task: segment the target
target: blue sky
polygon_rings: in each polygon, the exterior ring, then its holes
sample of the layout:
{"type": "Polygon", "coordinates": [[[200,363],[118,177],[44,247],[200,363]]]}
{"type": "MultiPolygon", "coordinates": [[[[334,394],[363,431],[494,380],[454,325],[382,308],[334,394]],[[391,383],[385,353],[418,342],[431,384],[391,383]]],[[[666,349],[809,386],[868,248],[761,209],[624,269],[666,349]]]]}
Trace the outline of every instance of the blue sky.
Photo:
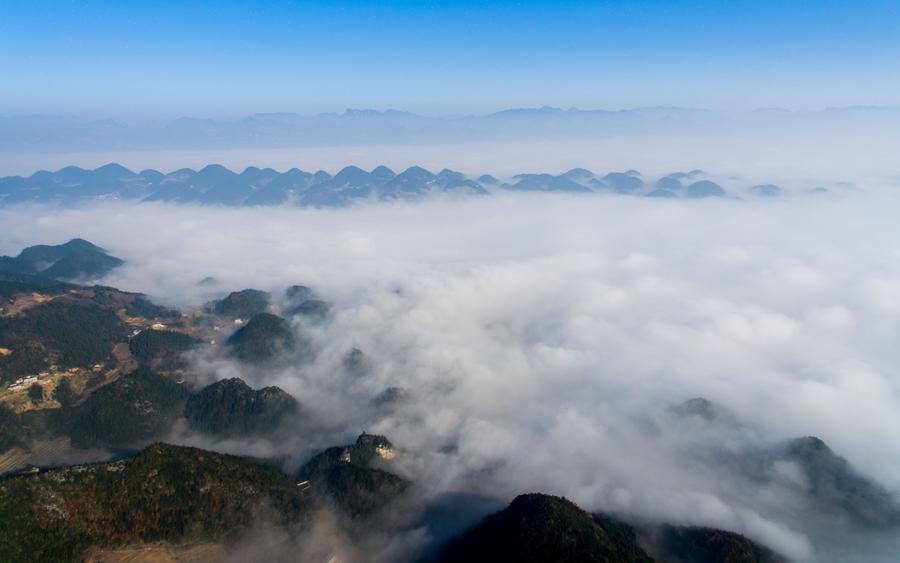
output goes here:
{"type": "Polygon", "coordinates": [[[900,2],[876,0],[862,2],[819,0],[650,0],[571,2],[257,1],[253,2],[0,0],[0,114],[31,113],[164,117],[184,115],[231,116],[270,111],[330,112],[348,107],[396,108],[431,114],[457,114],[529,106],[612,108],[661,105],[734,109],[777,107],[805,109],[849,105],[900,105],[900,2]]]}

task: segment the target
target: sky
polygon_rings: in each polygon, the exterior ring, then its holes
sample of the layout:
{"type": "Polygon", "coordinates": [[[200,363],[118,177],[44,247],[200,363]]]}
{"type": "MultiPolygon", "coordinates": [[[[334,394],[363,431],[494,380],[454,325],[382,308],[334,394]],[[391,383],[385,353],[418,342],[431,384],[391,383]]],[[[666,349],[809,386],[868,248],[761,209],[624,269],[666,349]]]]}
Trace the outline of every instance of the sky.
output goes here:
{"type": "Polygon", "coordinates": [[[743,110],[764,107],[807,109],[853,105],[900,105],[900,9],[894,1],[673,0],[469,2],[229,1],[206,2],[125,0],[118,2],[0,0],[0,115],[39,113],[111,117],[171,118],[183,115],[216,117],[275,111],[310,112],[339,111],[347,107],[394,108],[434,115],[481,113],[512,107],[550,106],[612,109],[664,105],[743,110]]]}

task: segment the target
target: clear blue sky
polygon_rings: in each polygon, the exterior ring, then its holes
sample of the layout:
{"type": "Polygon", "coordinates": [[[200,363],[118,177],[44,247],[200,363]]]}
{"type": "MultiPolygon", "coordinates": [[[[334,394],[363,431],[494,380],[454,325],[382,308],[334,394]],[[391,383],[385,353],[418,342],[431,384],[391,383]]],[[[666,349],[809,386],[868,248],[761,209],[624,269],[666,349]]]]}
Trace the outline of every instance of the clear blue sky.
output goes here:
{"type": "Polygon", "coordinates": [[[226,116],[268,111],[318,112],[340,110],[346,107],[396,108],[431,114],[456,114],[537,105],[615,108],[656,105],[744,109],[760,107],[813,108],[846,105],[900,105],[900,2],[896,0],[635,0],[580,2],[522,1],[518,2],[306,1],[72,1],[0,0],[0,115],[31,112],[118,116],[226,116]]]}

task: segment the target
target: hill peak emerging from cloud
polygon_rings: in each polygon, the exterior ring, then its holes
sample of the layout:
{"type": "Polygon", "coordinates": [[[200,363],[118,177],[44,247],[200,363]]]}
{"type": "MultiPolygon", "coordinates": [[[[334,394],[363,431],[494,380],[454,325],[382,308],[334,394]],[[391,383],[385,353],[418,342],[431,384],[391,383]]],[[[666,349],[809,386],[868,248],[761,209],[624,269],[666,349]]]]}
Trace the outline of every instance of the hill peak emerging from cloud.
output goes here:
{"type": "Polygon", "coordinates": [[[39,171],[27,177],[15,176],[0,178],[0,206],[28,202],[50,202],[66,204],[97,200],[113,200],[235,206],[295,205],[307,207],[335,207],[363,201],[411,200],[437,194],[484,196],[500,192],[560,192],[590,194],[619,194],[637,196],[695,199],[713,197],[770,197],[782,194],[781,188],[772,184],[759,186],[737,185],[723,186],[701,170],[671,173],[657,178],[646,178],[637,170],[601,174],[582,168],[574,168],[562,174],[538,173],[521,173],[503,181],[489,175],[471,176],[446,168],[436,173],[419,166],[411,166],[400,172],[381,165],[368,171],[354,165],[346,166],[333,175],[325,171],[309,172],[294,168],[282,173],[271,168],[249,167],[239,173],[217,164],[210,164],[198,170],[184,168],[168,173],[147,169],[136,173],[118,164],[111,163],[92,170],[69,166],[53,172],[39,171]]]}

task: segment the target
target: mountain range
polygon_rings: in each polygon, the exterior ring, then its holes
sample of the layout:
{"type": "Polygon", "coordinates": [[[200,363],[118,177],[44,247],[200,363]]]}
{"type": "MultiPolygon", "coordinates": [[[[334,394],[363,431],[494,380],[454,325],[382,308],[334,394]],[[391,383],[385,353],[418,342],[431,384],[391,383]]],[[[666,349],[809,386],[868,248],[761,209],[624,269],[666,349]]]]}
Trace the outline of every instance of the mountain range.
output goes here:
{"type": "Polygon", "coordinates": [[[730,112],[674,107],[653,107],[616,110],[540,107],[508,109],[486,114],[455,116],[429,116],[394,110],[348,109],[342,112],[307,114],[285,112],[256,114],[230,119],[213,119],[186,117],[150,124],[134,124],[119,120],[53,115],[0,115],[0,152],[14,153],[53,150],[107,150],[219,148],[263,148],[363,144],[586,137],[613,134],[681,134],[688,132],[735,130],[760,132],[778,126],[788,130],[837,128],[845,132],[875,128],[887,130],[900,124],[900,109],[893,107],[848,107],[811,111],[764,109],[747,112],[730,112]]]}
{"type": "MultiPolygon", "coordinates": [[[[362,434],[353,445],[330,447],[309,460],[293,477],[268,460],[234,456],[193,448],[154,443],[135,455],[107,463],[64,466],[0,480],[0,558],[11,561],[108,561],[131,560],[136,550],[147,560],[219,561],[238,551],[253,535],[260,521],[283,534],[269,539],[271,556],[255,552],[253,560],[299,560],[291,540],[302,540],[325,509],[335,513],[339,527],[356,536],[378,529],[385,507],[403,510],[402,500],[412,483],[382,468],[395,452],[386,437],[362,434]]],[[[775,563],[783,559],[739,534],[708,528],[660,526],[658,531],[632,525],[609,514],[589,514],[567,499],[543,494],[525,494],[514,499],[507,508],[490,515],[448,542],[432,546],[419,561],[579,561],[648,563],[674,561],[698,563],[775,563]],[[648,542],[647,534],[665,535],[665,542],[648,542]],[[652,556],[644,549],[652,544],[652,556]]],[[[317,560],[337,560],[328,541],[320,539],[322,552],[317,560]]]]}
{"type": "Polygon", "coordinates": [[[726,188],[710,179],[703,171],[674,172],[657,178],[646,178],[637,170],[599,174],[583,168],[575,168],[562,174],[536,173],[520,173],[504,181],[487,174],[474,177],[447,168],[435,173],[416,165],[397,172],[383,165],[367,171],[355,166],[346,166],[334,175],[324,171],[309,172],[294,168],[282,173],[270,168],[249,167],[238,173],[214,163],[199,170],[184,168],[167,174],[151,169],[135,172],[112,162],[91,171],[70,165],[54,172],[40,171],[27,177],[13,176],[0,178],[0,207],[26,202],[53,202],[64,204],[102,200],[114,200],[232,206],[296,205],[310,207],[336,207],[359,201],[402,200],[420,198],[430,194],[447,193],[482,196],[502,191],[596,193],[614,193],[655,197],[703,198],[724,196],[771,197],[782,193],[781,188],[772,184],[757,186],[736,185],[726,188]]]}

